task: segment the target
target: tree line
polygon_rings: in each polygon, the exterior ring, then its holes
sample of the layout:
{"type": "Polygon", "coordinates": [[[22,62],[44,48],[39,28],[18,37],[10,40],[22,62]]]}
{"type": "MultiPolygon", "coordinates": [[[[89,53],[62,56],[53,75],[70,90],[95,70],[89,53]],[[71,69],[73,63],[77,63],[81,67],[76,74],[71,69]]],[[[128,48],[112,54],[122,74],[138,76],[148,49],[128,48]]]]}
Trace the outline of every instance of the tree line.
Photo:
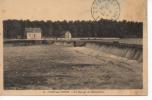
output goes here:
{"type": "Polygon", "coordinates": [[[141,22],[125,21],[127,20],[122,21],[118,21],[101,19],[102,20],[96,21],[78,21],[80,20],[74,21],[65,21],[67,20],[61,21],[40,21],[34,20],[36,21],[24,20],[4,20],[3,23],[3,28],[4,38],[17,38],[17,36],[23,36],[24,34],[25,28],[41,28],[42,32],[42,36],[45,37],[49,38],[50,37],[61,37],[65,31],[70,31],[72,35],[72,37],[76,38],[87,37],[109,37],[128,38],[142,38],[143,36],[143,23],[141,22]]]}

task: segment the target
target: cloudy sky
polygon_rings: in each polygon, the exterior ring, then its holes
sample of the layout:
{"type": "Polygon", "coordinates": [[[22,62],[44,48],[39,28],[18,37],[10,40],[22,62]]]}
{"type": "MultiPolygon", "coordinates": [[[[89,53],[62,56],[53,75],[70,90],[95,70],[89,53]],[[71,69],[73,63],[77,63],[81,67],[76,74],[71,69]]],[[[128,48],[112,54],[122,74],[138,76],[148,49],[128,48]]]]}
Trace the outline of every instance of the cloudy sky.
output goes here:
{"type": "MultiPolygon", "coordinates": [[[[2,18],[0,19],[21,19],[40,20],[54,20],[52,21],[59,20],[93,20],[93,19],[91,15],[91,8],[93,1],[94,0],[0,0],[0,13],[2,18]]],[[[144,10],[146,2],[145,1],[147,0],[118,0],[118,1],[120,5],[120,15],[119,20],[125,20],[123,19],[129,20],[140,21],[144,20],[145,12],[144,10]]]]}

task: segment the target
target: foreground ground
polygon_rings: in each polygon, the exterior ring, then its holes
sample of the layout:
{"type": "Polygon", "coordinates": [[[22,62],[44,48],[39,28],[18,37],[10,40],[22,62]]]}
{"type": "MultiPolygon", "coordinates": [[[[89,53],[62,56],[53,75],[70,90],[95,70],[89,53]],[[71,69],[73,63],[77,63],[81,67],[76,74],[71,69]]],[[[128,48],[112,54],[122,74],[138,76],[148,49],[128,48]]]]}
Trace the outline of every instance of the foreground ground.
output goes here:
{"type": "Polygon", "coordinates": [[[107,56],[100,57],[96,56],[92,56],[91,54],[85,52],[91,52],[89,48],[83,47],[71,47],[51,45],[41,45],[37,46],[4,46],[4,79],[5,89],[105,89],[103,88],[117,89],[142,88],[142,63],[135,61],[120,59],[116,59],[115,57],[107,56]]]}

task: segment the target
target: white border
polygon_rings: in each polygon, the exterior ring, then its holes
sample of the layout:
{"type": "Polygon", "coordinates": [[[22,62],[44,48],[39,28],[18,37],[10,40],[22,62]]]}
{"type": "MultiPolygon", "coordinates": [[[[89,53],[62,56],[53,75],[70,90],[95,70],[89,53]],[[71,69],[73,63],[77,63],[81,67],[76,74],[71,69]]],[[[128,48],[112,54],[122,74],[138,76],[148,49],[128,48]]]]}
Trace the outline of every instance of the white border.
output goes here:
{"type": "Polygon", "coordinates": [[[93,97],[88,96],[86,97],[78,96],[72,97],[74,96],[67,96],[69,97],[63,96],[65,97],[61,96],[57,96],[59,97],[54,96],[50,98],[50,96],[45,97],[43,96],[39,96],[35,98],[34,96],[30,97],[32,96],[24,97],[26,96],[18,97],[15,96],[11,97],[13,96],[5,97],[7,96],[3,97],[5,96],[0,97],[0,100],[28,100],[26,99],[31,100],[40,100],[42,99],[49,100],[53,99],[52,100],[56,99],[55,100],[81,100],[87,99],[85,100],[99,100],[107,98],[105,99],[108,100],[115,100],[113,99],[120,100],[127,100],[133,98],[131,99],[135,99],[137,98],[139,100],[151,100],[152,98],[151,99],[152,95],[152,79],[151,75],[152,71],[152,0],[148,0],[148,52],[149,50],[148,55],[148,73],[149,71],[148,76],[149,76],[148,81],[148,91],[149,95],[148,93],[149,96],[123,96],[119,97],[121,96],[105,96],[99,97],[101,96],[93,97]]]}

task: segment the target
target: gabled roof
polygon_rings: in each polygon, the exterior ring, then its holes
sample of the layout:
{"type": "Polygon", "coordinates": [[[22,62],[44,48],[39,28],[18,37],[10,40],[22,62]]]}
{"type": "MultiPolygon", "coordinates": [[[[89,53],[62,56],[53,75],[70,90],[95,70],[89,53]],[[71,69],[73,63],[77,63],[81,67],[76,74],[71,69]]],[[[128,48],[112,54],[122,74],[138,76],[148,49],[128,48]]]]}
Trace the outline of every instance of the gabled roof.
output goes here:
{"type": "Polygon", "coordinates": [[[42,32],[41,28],[25,28],[25,32],[42,32]]]}

